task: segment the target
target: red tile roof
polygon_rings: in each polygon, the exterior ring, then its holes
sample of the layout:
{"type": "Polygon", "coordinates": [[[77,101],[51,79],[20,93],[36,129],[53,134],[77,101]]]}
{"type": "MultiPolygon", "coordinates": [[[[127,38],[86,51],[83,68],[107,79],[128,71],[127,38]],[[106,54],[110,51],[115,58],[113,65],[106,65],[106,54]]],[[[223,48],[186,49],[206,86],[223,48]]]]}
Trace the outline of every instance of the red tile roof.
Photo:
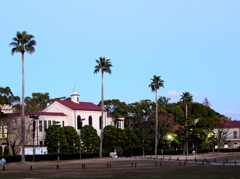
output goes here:
{"type": "MultiPolygon", "coordinates": [[[[118,116],[118,118],[125,118],[122,116],[118,116]]],[[[109,116],[109,118],[113,116],[111,115],[107,115],[108,118],[109,116]]]]}
{"type": "Polygon", "coordinates": [[[231,128],[240,128],[240,121],[228,121],[224,123],[222,123],[220,122],[217,126],[216,128],[222,128],[220,127],[231,128]]]}
{"type": "Polygon", "coordinates": [[[73,110],[81,110],[96,111],[101,111],[102,109],[102,108],[90,102],[82,102],[76,103],[72,101],[64,100],[57,100],[55,101],[73,110]]]}
{"type": "Polygon", "coordinates": [[[229,121],[228,123],[227,121],[227,126],[230,128],[240,128],[240,121],[229,121]]]}
{"type": "MultiPolygon", "coordinates": [[[[39,115],[52,116],[67,116],[63,113],[57,112],[27,112],[26,111],[25,116],[35,115],[39,115]]],[[[21,113],[10,113],[9,116],[21,116],[21,113]]]]}

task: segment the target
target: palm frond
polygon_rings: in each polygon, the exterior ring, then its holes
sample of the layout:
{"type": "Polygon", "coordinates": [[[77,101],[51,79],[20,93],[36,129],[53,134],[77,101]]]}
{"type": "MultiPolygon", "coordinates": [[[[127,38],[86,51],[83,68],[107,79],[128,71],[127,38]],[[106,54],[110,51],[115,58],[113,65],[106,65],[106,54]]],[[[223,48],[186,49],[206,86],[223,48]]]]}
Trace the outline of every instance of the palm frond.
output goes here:
{"type": "Polygon", "coordinates": [[[154,75],[152,79],[150,80],[152,80],[150,84],[149,85],[150,89],[151,87],[152,92],[156,91],[157,90],[161,87],[164,87],[164,82],[161,78],[161,76],[158,76],[154,75]]]}
{"type": "Polygon", "coordinates": [[[105,57],[100,57],[99,60],[96,60],[97,64],[95,67],[94,73],[98,73],[100,71],[105,72],[111,74],[112,71],[111,70],[112,65],[110,61],[110,59],[106,59],[105,57]]]}
{"type": "Polygon", "coordinates": [[[34,36],[29,34],[28,35],[26,31],[20,32],[19,31],[16,33],[16,37],[12,38],[13,42],[10,43],[10,46],[14,46],[13,47],[12,51],[11,49],[12,55],[17,52],[19,52],[24,53],[25,51],[31,54],[34,52],[35,52],[35,50],[34,46],[36,45],[36,41],[34,39],[33,41],[34,37],[34,36]]]}
{"type": "Polygon", "coordinates": [[[193,99],[193,95],[189,92],[182,92],[182,94],[180,100],[184,102],[184,103],[191,102],[193,99]]]}

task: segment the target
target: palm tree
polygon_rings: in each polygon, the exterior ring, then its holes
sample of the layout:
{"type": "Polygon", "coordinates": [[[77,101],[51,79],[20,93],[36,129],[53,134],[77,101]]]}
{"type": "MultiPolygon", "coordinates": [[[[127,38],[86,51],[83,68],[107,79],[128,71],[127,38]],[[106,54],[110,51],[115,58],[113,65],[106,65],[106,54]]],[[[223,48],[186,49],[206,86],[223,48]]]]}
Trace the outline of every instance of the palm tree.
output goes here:
{"type": "Polygon", "coordinates": [[[191,92],[183,92],[181,96],[180,101],[182,101],[185,105],[185,111],[186,109],[185,113],[186,121],[185,120],[186,134],[186,138],[184,142],[184,146],[183,155],[186,155],[184,154],[188,155],[189,151],[188,150],[188,124],[187,107],[189,101],[190,103],[193,99],[193,96],[189,93],[191,92]]]}
{"type": "Polygon", "coordinates": [[[161,80],[161,76],[158,76],[154,75],[150,84],[149,87],[151,87],[152,92],[155,92],[155,96],[156,110],[156,119],[155,134],[155,155],[157,155],[158,138],[158,108],[157,91],[160,87],[164,87],[164,82],[165,81],[161,80]]]}
{"type": "Polygon", "coordinates": [[[16,37],[12,38],[13,42],[10,43],[10,46],[14,46],[13,47],[11,51],[12,55],[15,53],[20,52],[22,55],[22,99],[21,103],[22,107],[21,114],[21,121],[22,145],[22,162],[25,162],[25,120],[24,101],[24,91],[25,87],[24,82],[24,53],[27,52],[31,54],[35,51],[35,50],[34,46],[36,45],[36,41],[34,40],[34,36],[29,34],[25,31],[21,32],[17,32],[16,34],[16,37]]]}
{"type": "Polygon", "coordinates": [[[100,72],[101,72],[102,76],[101,77],[101,106],[102,110],[101,115],[101,125],[100,123],[101,129],[100,146],[100,151],[99,156],[101,159],[102,155],[103,138],[103,118],[104,102],[104,72],[111,74],[112,71],[111,70],[112,65],[110,61],[110,59],[106,59],[105,57],[100,57],[99,60],[96,60],[97,64],[95,67],[94,74],[100,72]]]}

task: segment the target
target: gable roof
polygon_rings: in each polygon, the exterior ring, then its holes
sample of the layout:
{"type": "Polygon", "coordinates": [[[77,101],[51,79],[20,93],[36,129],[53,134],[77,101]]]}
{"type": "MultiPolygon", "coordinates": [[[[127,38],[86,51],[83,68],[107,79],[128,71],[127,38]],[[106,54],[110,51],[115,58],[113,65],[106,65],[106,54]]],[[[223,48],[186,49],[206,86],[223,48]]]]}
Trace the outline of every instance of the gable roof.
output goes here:
{"type": "MultiPolygon", "coordinates": [[[[102,108],[90,102],[82,102],[76,103],[72,101],[64,100],[57,100],[55,101],[73,110],[80,110],[95,111],[101,111],[102,109],[102,108]]],[[[105,109],[104,111],[106,111],[105,109]]]]}

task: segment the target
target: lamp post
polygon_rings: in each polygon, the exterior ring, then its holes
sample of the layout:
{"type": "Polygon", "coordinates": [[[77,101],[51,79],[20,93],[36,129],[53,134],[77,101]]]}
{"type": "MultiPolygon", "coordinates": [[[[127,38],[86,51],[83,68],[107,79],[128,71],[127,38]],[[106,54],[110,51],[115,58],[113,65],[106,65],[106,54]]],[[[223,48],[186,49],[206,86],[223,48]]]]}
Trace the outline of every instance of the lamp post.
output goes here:
{"type": "Polygon", "coordinates": [[[30,114],[30,118],[34,119],[33,120],[33,162],[35,162],[35,134],[36,124],[36,120],[38,120],[39,116],[31,115],[30,114]]]}

